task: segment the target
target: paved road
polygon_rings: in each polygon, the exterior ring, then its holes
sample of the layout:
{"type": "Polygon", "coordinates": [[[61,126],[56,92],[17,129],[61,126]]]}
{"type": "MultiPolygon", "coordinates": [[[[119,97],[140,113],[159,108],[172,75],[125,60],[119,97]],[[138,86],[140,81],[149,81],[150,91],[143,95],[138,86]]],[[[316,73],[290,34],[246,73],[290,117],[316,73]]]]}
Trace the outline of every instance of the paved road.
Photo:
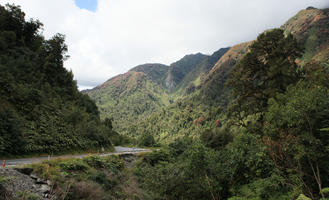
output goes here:
{"type": "MultiPolygon", "coordinates": [[[[44,160],[62,158],[82,158],[87,156],[91,154],[81,154],[79,155],[67,155],[48,157],[40,157],[32,158],[14,159],[6,160],[6,167],[15,166],[25,164],[37,163],[42,161],[44,160]]],[[[99,154],[97,155],[104,156],[121,154],[134,154],[142,152],[149,152],[153,150],[138,148],[134,148],[117,146],[115,148],[115,152],[109,153],[99,154]]],[[[2,164],[3,161],[4,160],[0,160],[2,164]]]]}

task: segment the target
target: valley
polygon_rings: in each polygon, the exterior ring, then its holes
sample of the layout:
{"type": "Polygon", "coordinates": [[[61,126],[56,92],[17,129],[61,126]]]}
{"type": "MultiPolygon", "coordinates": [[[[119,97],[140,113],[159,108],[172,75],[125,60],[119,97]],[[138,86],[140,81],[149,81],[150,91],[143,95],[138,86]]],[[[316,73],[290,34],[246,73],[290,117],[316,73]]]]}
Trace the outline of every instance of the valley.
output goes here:
{"type": "Polygon", "coordinates": [[[0,171],[0,199],[51,199],[74,200],[80,199],[107,200],[113,199],[168,200],[181,199],[276,200],[324,200],[329,198],[329,67],[329,8],[320,9],[309,7],[300,11],[281,26],[260,33],[255,40],[220,48],[209,56],[201,53],[190,54],[169,65],[154,63],[143,64],[133,67],[125,73],[113,77],[92,89],[79,91],[72,72],[63,67],[68,58],[64,35],[58,34],[46,40],[42,33],[43,26],[40,21],[31,19],[27,22],[24,12],[17,6],[8,4],[0,8],[0,158],[34,157],[38,155],[54,155],[53,159],[46,157],[36,158],[37,162],[28,159],[8,160],[8,165],[24,164],[16,169],[3,167],[0,171]],[[101,148],[105,155],[88,155],[88,152],[99,152],[101,148]],[[71,156],[58,156],[66,154],[71,156]]]}

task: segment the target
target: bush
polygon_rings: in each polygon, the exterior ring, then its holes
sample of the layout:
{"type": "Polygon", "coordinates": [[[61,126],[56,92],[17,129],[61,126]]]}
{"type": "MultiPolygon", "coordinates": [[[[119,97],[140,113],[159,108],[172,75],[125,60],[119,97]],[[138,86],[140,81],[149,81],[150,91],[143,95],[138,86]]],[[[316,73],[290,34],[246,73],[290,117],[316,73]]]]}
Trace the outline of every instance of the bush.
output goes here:
{"type": "Polygon", "coordinates": [[[80,159],[72,159],[68,160],[59,164],[60,168],[66,171],[87,171],[90,167],[80,159]]]}
{"type": "Polygon", "coordinates": [[[139,146],[151,147],[155,145],[155,141],[153,136],[150,134],[144,134],[140,136],[138,143],[139,146]]]}
{"type": "Polygon", "coordinates": [[[101,188],[101,187],[94,183],[90,182],[86,182],[82,181],[83,182],[74,182],[70,188],[69,192],[65,198],[67,200],[102,200],[104,195],[105,195],[101,188]]]}
{"type": "Polygon", "coordinates": [[[83,162],[87,163],[88,165],[93,167],[97,169],[107,169],[114,173],[118,173],[124,166],[122,161],[116,156],[111,156],[103,157],[97,156],[91,155],[93,156],[90,156],[83,158],[83,162]]]}
{"type": "Polygon", "coordinates": [[[170,155],[168,151],[162,150],[158,150],[160,151],[155,151],[145,154],[143,158],[143,162],[144,162],[151,165],[152,166],[160,162],[168,162],[170,159],[170,155]]]}
{"type": "Polygon", "coordinates": [[[97,173],[90,177],[90,179],[101,185],[102,185],[102,187],[106,190],[110,190],[114,188],[118,183],[118,181],[117,180],[112,178],[111,180],[104,172],[97,172],[97,173]]]}
{"type": "Polygon", "coordinates": [[[204,145],[211,148],[220,150],[233,140],[233,136],[232,135],[228,129],[220,128],[216,128],[211,130],[210,129],[206,129],[201,135],[200,138],[204,145]]]}

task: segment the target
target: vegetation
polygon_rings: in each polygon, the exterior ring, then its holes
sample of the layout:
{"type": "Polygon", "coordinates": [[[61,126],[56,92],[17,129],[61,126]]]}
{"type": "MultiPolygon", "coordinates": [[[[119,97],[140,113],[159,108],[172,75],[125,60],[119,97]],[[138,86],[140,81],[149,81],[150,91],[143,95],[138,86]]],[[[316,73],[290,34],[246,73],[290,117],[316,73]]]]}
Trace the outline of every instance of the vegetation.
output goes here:
{"type": "Polygon", "coordinates": [[[67,54],[67,47],[64,42],[65,36],[57,34],[47,41],[39,31],[42,27],[41,21],[33,20],[25,21],[25,15],[18,7],[13,5],[0,6],[0,80],[1,84],[0,93],[0,156],[17,155],[37,153],[55,153],[82,150],[105,148],[112,149],[110,137],[117,134],[110,127],[106,127],[100,120],[96,104],[86,95],[80,93],[77,89],[76,81],[74,81],[72,72],[66,70],[63,66],[64,60],[68,58],[67,54]]]}
{"type": "Polygon", "coordinates": [[[211,68],[218,60],[222,56],[230,49],[224,48],[217,51],[212,56],[207,56],[199,53],[186,56],[180,60],[168,66],[159,64],[146,64],[135,67],[128,72],[110,79],[101,85],[91,90],[85,91],[96,103],[99,108],[102,118],[113,118],[113,125],[121,134],[130,136],[136,139],[144,133],[138,124],[143,123],[148,123],[149,119],[152,114],[162,112],[162,108],[169,106],[182,97],[187,96],[194,92],[201,83],[211,68]]]}
{"type": "Polygon", "coordinates": [[[328,157],[329,91],[329,72],[318,63],[309,63],[302,69],[296,65],[295,61],[301,54],[301,49],[292,36],[284,36],[282,30],[276,29],[260,35],[254,43],[250,46],[250,50],[233,70],[227,83],[232,87],[234,100],[230,103],[226,123],[213,129],[201,129],[200,140],[184,138],[178,139],[169,144],[167,149],[151,153],[140,162],[135,172],[143,188],[155,199],[229,199],[233,200],[244,199],[325,199],[327,194],[323,188],[329,185],[328,157]]]}
{"type": "MultiPolygon", "coordinates": [[[[71,200],[80,199],[88,200],[89,199],[99,200],[108,199],[132,199],[134,195],[129,196],[125,191],[130,180],[128,179],[129,173],[125,167],[122,159],[116,156],[101,157],[97,156],[89,156],[82,159],[60,159],[48,161],[44,161],[39,164],[33,164],[30,166],[38,176],[51,181],[53,185],[52,188],[52,195],[55,195],[59,199],[71,200]]],[[[129,188],[134,190],[138,190],[138,188],[129,188]]]]}
{"type": "Polygon", "coordinates": [[[252,199],[256,200],[267,199],[319,199],[324,200],[329,198],[329,102],[328,25],[328,10],[308,9],[287,22],[281,29],[273,29],[260,34],[256,40],[219,51],[210,57],[201,54],[189,55],[170,66],[155,64],[141,65],[126,73],[113,78],[87,93],[98,103],[104,121],[100,121],[96,105],[87,96],[78,92],[71,73],[62,68],[66,50],[62,34],[46,41],[37,31],[41,24],[37,21],[26,22],[17,16],[23,15],[18,7],[6,6],[0,18],[3,24],[11,20],[9,28],[5,26],[0,36],[0,44],[7,46],[1,57],[1,80],[4,86],[0,90],[2,94],[0,112],[0,151],[7,153],[56,151],[75,148],[87,149],[99,146],[110,147],[112,143],[131,142],[130,138],[121,136],[112,130],[116,126],[127,135],[133,136],[138,146],[156,146],[161,143],[161,149],[140,155],[135,167],[133,162],[124,167],[124,161],[116,156],[106,157],[92,156],[82,159],[47,161],[32,166],[36,174],[54,182],[54,192],[62,199],[226,199],[233,200],[252,199]],[[126,185],[134,185],[133,190],[126,185]]]}

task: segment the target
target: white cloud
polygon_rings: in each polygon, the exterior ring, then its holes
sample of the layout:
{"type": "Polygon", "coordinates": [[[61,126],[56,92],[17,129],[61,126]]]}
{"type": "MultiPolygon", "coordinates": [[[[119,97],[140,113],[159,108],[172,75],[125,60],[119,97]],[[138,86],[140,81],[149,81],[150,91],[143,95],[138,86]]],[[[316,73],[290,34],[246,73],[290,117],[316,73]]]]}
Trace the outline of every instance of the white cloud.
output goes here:
{"type": "Polygon", "coordinates": [[[328,0],[248,0],[137,0],[98,0],[98,9],[94,12],[79,8],[74,4],[74,0],[0,0],[2,5],[8,2],[21,5],[28,18],[38,19],[44,23],[44,34],[48,38],[58,32],[66,35],[66,39],[69,49],[70,59],[65,63],[65,67],[72,70],[81,87],[95,86],[116,75],[125,72],[136,65],[151,62],[169,64],[190,53],[202,52],[210,54],[220,48],[230,46],[245,41],[255,39],[257,35],[266,29],[278,27],[300,10],[310,6],[322,8],[329,6],[328,0]]]}

